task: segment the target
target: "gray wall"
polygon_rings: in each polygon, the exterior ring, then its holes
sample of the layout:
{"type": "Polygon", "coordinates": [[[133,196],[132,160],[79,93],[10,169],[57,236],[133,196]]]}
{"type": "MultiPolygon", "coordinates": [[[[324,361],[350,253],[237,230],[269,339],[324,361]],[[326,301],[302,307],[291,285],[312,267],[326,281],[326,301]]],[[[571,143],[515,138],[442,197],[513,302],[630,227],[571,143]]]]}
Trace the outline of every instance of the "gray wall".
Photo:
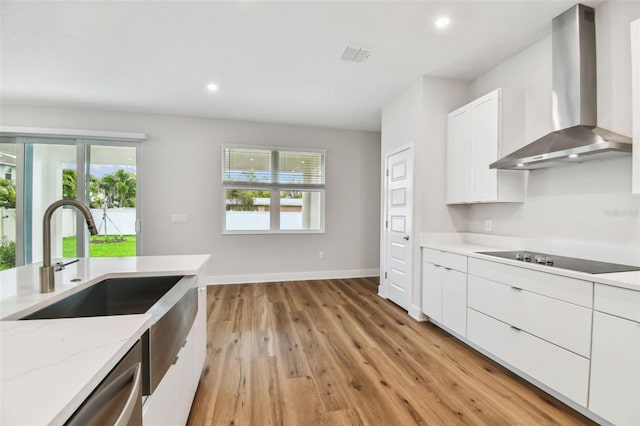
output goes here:
{"type": "Polygon", "coordinates": [[[380,133],[351,131],[145,114],[14,106],[2,106],[1,125],[16,126],[144,132],[149,139],[142,144],[142,168],[140,175],[142,190],[142,225],[144,240],[143,255],[206,253],[213,255],[208,274],[216,281],[238,281],[247,278],[251,280],[297,277],[317,277],[369,273],[378,273],[379,263],[380,133]],[[326,216],[325,234],[253,235],[222,235],[223,217],[223,197],[221,189],[220,144],[239,144],[318,148],[327,150],[326,216]],[[171,213],[184,213],[188,215],[188,224],[170,224],[171,213]],[[325,251],[325,260],[319,260],[318,251],[325,251]]]}
{"type": "MultiPolygon", "coordinates": [[[[416,81],[385,105],[382,112],[382,158],[381,169],[384,170],[384,159],[386,155],[407,144],[413,144],[414,149],[413,198],[413,228],[410,232],[412,236],[412,281],[409,312],[417,318],[420,314],[421,261],[420,242],[420,233],[425,232],[460,232],[466,230],[466,206],[446,206],[445,201],[445,165],[447,114],[466,102],[468,95],[468,83],[461,81],[426,77],[422,77],[416,81]]],[[[381,246],[381,264],[384,260],[385,250],[381,246]]],[[[381,293],[386,294],[385,289],[381,287],[381,293]]]]}
{"type": "MultiPolygon", "coordinates": [[[[529,172],[527,196],[523,204],[499,204],[473,205],[468,212],[468,231],[484,233],[484,219],[493,219],[493,233],[497,234],[545,239],[580,241],[625,246],[640,246],[640,197],[631,196],[631,156],[618,159],[596,160],[577,165],[529,172]]],[[[631,80],[629,23],[640,16],[640,2],[609,1],[596,8],[598,91],[598,126],[631,136],[631,80]]],[[[547,37],[472,82],[471,95],[475,98],[498,87],[505,87],[526,92],[526,139],[527,143],[552,130],[551,115],[551,37],[547,37]]]]}

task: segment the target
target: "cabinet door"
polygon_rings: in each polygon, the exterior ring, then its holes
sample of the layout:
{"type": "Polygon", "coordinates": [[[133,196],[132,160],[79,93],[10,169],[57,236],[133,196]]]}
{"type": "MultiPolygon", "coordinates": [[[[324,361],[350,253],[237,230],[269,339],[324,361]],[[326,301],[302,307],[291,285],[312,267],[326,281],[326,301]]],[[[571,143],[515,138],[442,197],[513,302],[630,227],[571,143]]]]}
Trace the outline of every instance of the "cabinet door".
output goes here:
{"type": "Polygon", "coordinates": [[[463,336],[466,336],[467,289],[467,274],[450,269],[444,268],[442,276],[442,323],[453,331],[463,336]]]}
{"type": "Polygon", "coordinates": [[[443,268],[427,262],[423,262],[422,289],[422,307],[423,313],[433,320],[442,323],[442,274],[443,268]]]}
{"type": "Polygon", "coordinates": [[[471,121],[470,146],[471,168],[470,198],[472,202],[498,201],[498,170],[488,168],[490,164],[497,160],[500,123],[500,91],[496,90],[478,99],[471,104],[471,121]]]}
{"type": "Polygon", "coordinates": [[[470,178],[469,155],[470,133],[471,116],[469,107],[467,106],[452,112],[448,116],[448,127],[446,157],[446,202],[450,204],[461,203],[465,203],[469,201],[469,188],[470,178]]]}
{"type": "Polygon", "coordinates": [[[593,328],[589,409],[612,423],[622,425],[640,425],[640,323],[627,320],[595,311],[593,319],[593,328]]]}

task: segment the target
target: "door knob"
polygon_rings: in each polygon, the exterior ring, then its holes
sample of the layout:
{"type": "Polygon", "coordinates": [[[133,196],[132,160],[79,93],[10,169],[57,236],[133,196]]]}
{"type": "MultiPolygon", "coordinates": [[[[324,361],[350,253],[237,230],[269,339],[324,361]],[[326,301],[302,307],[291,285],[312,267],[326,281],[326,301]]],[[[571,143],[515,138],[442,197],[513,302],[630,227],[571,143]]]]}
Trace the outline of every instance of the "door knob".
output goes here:
{"type": "Polygon", "coordinates": [[[407,241],[410,239],[409,235],[406,235],[402,238],[407,241]]]}

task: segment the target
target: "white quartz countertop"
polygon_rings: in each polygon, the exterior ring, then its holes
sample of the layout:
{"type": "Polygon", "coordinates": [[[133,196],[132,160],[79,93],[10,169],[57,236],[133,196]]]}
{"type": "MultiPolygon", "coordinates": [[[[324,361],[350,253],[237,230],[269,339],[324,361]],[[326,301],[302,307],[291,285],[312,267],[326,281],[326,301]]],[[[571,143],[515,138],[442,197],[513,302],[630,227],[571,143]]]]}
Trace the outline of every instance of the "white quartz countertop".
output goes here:
{"type": "Polygon", "coordinates": [[[19,425],[58,425],[64,423],[150,326],[151,315],[136,315],[48,320],[0,321],[1,346],[0,351],[0,424],[8,426],[19,425]]]}
{"type": "Polygon", "coordinates": [[[84,258],[56,274],[55,292],[45,294],[39,293],[38,263],[0,272],[0,331],[0,425],[30,425],[63,424],[122,357],[151,325],[152,316],[148,314],[64,319],[13,321],[107,278],[182,275],[194,275],[202,273],[210,255],[177,255],[116,258],[84,258]]]}
{"type": "Polygon", "coordinates": [[[540,271],[608,285],[636,290],[640,291],[640,271],[623,272],[600,274],[592,274],[531,263],[490,256],[477,253],[477,252],[515,250],[511,247],[496,247],[495,240],[491,246],[474,243],[469,243],[453,238],[449,239],[445,238],[431,238],[426,234],[421,240],[421,246],[427,248],[450,252],[476,258],[540,271]]]}

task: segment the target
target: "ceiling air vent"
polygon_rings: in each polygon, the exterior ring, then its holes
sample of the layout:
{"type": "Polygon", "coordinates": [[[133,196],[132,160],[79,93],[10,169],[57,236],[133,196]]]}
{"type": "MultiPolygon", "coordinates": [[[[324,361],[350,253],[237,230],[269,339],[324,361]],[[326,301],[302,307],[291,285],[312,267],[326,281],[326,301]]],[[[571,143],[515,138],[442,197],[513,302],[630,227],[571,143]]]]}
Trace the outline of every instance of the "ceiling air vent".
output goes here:
{"type": "Polygon", "coordinates": [[[369,58],[372,52],[371,48],[351,46],[347,46],[342,55],[340,59],[349,62],[356,62],[360,63],[363,62],[369,58]]]}

